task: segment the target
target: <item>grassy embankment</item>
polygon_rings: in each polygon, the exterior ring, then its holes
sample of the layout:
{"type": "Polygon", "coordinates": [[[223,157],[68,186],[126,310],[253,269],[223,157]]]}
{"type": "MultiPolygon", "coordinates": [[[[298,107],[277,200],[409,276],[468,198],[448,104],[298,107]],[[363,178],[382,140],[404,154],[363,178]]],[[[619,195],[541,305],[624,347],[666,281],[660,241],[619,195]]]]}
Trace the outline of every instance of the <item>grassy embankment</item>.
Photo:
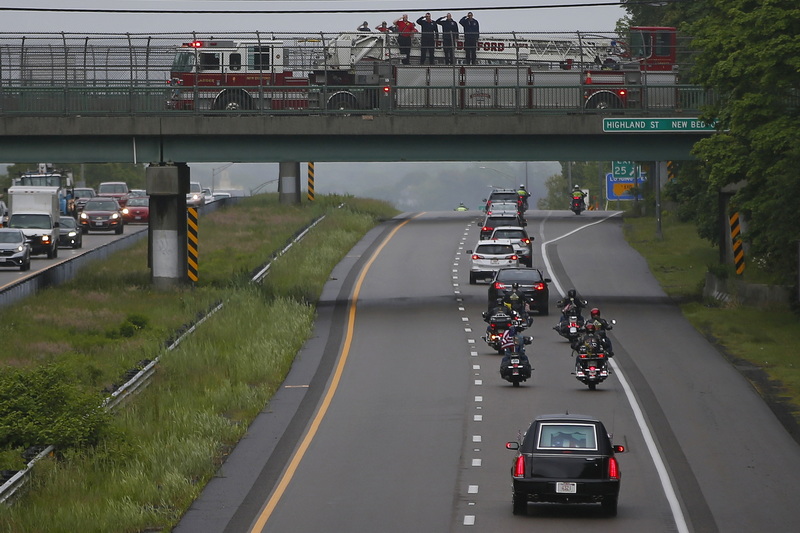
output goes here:
{"type": "MultiPolygon", "coordinates": [[[[800,362],[794,350],[786,348],[793,346],[792,340],[800,336],[800,319],[786,307],[776,306],[764,308],[746,306],[734,301],[726,304],[704,301],[702,297],[702,289],[708,265],[718,265],[718,251],[707,242],[699,238],[692,224],[681,223],[668,215],[662,220],[663,240],[655,239],[655,221],[653,217],[635,218],[625,217],[625,234],[630,244],[646,258],[652,272],[669,296],[680,302],[684,315],[697,329],[722,348],[728,357],[740,366],[761,369],[747,374],[761,395],[780,410],[792,417],[796,424],[800,423],[800,362]]],[[[744,280],[759,280],[762,276],[750,265],[744,275],[744,280]]]]}
{"type": "MultiPolygon", "coordinates": [[[[0,333],[4,342],[0,366],[27,369],[56,362],[83,387],[99,391],[119,381],[119,376],[143,359],[162,358],[152,385],[114,414],[96,445],[59,450],[58,457],[39,462],[32,479],[32,490],[13,507],[0,506],[0,530],[17,532],[84,531],[111,532],[170,531],[280,384],[295,355],[312,330],[315,303],[332,268],[372,226],[398,212],[384,202],[353,198],[320,197],[312,204],[281,206],[274,195],[262,195],[200,218],[200,282],[197,287],[158,292],[150,289],[145,241],[107,260],[93,265],[68,284],[44,292],[0,313],[0,333]],[[262,286],[249,285],[249,273],[270,259],[296,232],[322,213],[328,216],[301,242],[276,261],[262,286]],[[176,337],[176,331],[221,299],[225,306],[170,353],[164,350],[165,340],[176,337]]],[[[20,448],[0,452],[0,468],[20,468],[20,448]]]]}

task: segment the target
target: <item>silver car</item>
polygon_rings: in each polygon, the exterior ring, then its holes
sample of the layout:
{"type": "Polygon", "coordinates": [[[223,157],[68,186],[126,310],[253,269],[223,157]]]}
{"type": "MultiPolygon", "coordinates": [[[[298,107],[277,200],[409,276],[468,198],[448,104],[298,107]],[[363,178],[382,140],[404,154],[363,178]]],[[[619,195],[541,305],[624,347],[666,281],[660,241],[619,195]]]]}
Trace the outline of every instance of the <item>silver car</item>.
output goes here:
{"type": "Polygon", "coordinates": [[[0,266],[12,266],[17,267],[22,271],[26,271],[30,269],[30,261],[31,249],[30,242],[25,235],[20,229],[6,228],[0,228],[0,266]]]}
{"type": "Polygon", "coordinates": [[[515,267],[519,267],[519,257],[515,251],[512,242],[506,239],[491,240],[479,241],[476,245],[474,250],[467,250],[467,253],[471,254],[470,284],[476,284],[478,279],[491,280],[497,270],[502,268],[515,267]]]}
{"type": "Polygon", "coordinates": [[[532,248],[533,238],[529,237],[525,228],[518,226],[501,226],[494,229],[489,239],[510,239],[515,250],[520,257],[520,263],[529,267],[533,267],[532,254],[532,248]]]}

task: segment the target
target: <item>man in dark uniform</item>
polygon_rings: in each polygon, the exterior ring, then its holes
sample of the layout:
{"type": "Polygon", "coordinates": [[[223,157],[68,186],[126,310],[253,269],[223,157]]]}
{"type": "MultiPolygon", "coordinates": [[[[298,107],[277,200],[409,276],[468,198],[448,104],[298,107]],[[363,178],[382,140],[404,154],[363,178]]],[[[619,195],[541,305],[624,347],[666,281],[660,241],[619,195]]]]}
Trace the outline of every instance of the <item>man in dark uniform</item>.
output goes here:
{"type": "Polygon", "coordinates": [[[445,64],[451,65],[454,64],[454,49],[457,43],[459,30],[457,22],[453,20],[451,14],[447,13],[446,17],[441,17],[435,21],[442,29],[442,38],[445,64]]]}
{"type": "Polygon", "coordinates": [[[477,45],[479,37],[479,24],[477,20],[473,18],[473,13],[471,11],[459,21],[464,30],[464,38],[466,57],[466,64],[476,64],[476,57],[477,45]]]}
{"type": "Polygon", "coordinates": [[[435,46],[439,36],[438,31],[438,26],[436,22],[432,20],[430,13],[426,13],[424,17],[420,17],[417,22],[421,29],[421,48],[420,65],[425,64],[427,56],[431,65],[435,65],[434,54],[435,46]]]}

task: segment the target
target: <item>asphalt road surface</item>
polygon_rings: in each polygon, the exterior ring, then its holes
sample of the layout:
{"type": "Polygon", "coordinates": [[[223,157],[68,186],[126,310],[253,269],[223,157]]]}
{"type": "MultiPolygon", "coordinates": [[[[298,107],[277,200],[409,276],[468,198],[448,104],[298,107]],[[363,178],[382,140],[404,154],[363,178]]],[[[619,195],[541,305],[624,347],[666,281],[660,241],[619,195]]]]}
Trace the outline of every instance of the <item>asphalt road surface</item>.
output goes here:
{"type": "Polygon", "coordinates": [[[313,338],[305,345],[283,387],[178,526],[176,532],[404,532],[482,531],[748,532],[800,530],[800,449],[749,383],[682,316],[653,279],[644,260],[625,243],[619,216],[609,212],[529,211],[528,232],[535,239],[534,264],[550,278],[550,316],[537,317],[526,334],[536,337],[528,350],[534,369],[533,378],[516,389],[498,376],[500,357],[480,339],[486,326],[480,315],[487,305],[487,284],[469,285],[469,258],[465,253],[478,239],[477,212],[436,212],[402,216],[369,233],[335,269],[323,294],[313,338]],[[566,412],[597,415],[627,451],[619,456],[622,478],[618,517],[605,517],[597,505],[530,504],[528,517],[512,515],[510,473],[514,453],[505,449],[505,441],[515,440],[537,414],[566,412]],[[615,349],[614,374],[593,392],[570,375],[574,365],[568,343],[551,329],[559,317],[554,301],[572,287],[617,323],[611,334],[615,349]]]}

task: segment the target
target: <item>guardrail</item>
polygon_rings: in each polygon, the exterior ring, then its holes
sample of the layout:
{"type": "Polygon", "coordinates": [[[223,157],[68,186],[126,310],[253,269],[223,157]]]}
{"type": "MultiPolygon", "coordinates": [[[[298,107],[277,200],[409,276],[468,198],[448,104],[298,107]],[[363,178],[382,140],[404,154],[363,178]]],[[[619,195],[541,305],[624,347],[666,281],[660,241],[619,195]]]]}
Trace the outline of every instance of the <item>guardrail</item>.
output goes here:
{"type": "MultiPolygon", "coordinates": [[[[146,388],[155,372],[161,356],[152,360],[140,361],[140,368],[129,371],[129,379],[104,399],[102,406],[107,409],[113,409],[120,405],[124,400],[146,388]]],[[[36,463],[53,452],[55,446],[48,446],[27,463],[25,468],[13,474],[0,488],[0,503],[11,503],[19,492],[26,484],[30,474],[36,463]]],[[[268,262],[254,272],[250,281],[256,283],[263,280],[269,272],[273,262],[282,256],[296,244],[302,240],[315,226],[326,218],[322,215],[292,237],[286,245],[278,252],[273,255],[268,262]]],[[[166,351],[169,352],[176,348],[186,337],[223,307],[224,303],[218,302],[196,320],[181,330],[181,334],[176,339],[167,341],[166,351]]]]}
{"type": "Polygon", "coordinates": [[[692,85],[592,85],[564,85],[542,86],[526,85],[418,86],[314,86],[288,89],[278,86],[192,87],[169,89],[162,85],[134,86],[7,87],[0,91],[0,116],[133,116],[232,115],[374,114],[504,114],[565,114],[606,112],[612,108],[616,114],[668,114],[698,113],[703,106],[713,101],[713,93],[701,87],[692,85]]]}

